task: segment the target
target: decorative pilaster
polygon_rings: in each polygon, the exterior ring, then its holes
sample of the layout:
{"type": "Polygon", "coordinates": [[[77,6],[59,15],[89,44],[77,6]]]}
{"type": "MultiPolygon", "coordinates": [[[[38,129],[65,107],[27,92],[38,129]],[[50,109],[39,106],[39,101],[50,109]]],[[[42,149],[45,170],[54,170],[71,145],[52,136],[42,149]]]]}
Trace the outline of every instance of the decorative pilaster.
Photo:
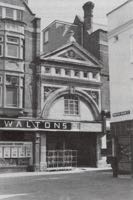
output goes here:
{"type": "Polygon", "coordinates": [[[34,171],[40,171],[40,133],[37,133],[36,131],[35,135],[34,148],[34,171]]]}

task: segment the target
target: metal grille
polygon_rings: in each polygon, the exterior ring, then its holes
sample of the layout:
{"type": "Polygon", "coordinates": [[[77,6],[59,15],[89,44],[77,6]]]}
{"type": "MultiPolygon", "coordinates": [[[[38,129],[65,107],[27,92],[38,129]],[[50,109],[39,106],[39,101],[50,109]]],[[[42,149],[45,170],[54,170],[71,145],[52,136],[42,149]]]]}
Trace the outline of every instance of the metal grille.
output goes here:
{"type": "Polygon", "coordinates": [[[54,170],[58,170],[62,169],[64,170],[71,169],[73,167],[77,167],[77,150],[51,150],[47,151],[47,170],[50,169],[54,170]]]}

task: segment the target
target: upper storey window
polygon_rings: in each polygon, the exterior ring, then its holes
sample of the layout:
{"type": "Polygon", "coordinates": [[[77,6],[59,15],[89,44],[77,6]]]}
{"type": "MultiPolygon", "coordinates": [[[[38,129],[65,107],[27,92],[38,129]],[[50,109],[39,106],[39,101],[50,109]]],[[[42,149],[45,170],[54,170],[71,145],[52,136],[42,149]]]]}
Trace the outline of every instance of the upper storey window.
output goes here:
{"type": "Polygon", "coordinates": [[[7,50],[7,56],[15,58],[21,58],[22,59],[20,55],[20,48],[21,50],[20,45],[20,39],[18,37],[8,36],[7,37],[7,46],[6,44],[7,50]]]}
{"type": "Polygon", "coordinates": [[[19,9],[16,9],[8,7],[4,7],[0,6],[0,18],[6,18],[16,20],[23,21],[23,10],[19,9]]]}
{"type": "Polygon", "coordinates": [[[10,36],[7,36],[7,41],[10,43],[18,44],[19,40],[19,38],[10,36]]]}
{"type": "Polygon", "coordinates": [[[10,8],[6,8],[6,18],[14,19],[14,9],[10,8]]]}
{"type": "Polygon", "coordinates": [[[47,43],[49,40],[49,31],[45,31],[44,34],[44,43],[47,43]]]}
{"type": "Polygon", "coordinates": [[[17,14],[16,16],[17,20],[22,21],[23,19],[23,12],[20,10],[16,10],[17,14]]]}

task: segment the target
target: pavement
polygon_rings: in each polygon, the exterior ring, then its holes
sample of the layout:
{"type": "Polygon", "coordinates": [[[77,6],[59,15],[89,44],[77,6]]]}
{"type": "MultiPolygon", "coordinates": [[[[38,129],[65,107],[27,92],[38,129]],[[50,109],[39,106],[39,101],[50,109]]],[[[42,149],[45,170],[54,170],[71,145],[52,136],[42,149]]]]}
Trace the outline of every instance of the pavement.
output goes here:
{"type": "Polygon", "coordinates": [[[15,178],[13,177],[21,177],[36,176],[46,175],[50,175],[54,174],[52,175],[58,174],[56,175],[61,174],[67,174],[82,173],[89,171],[95,172],[104,171],[111,171],[113,170],[109,167],[101,168],[92,168],[88,167],[90,168],[73,168],[70,170],[64,170],[60,171],[62,170],[51,171],[35,172],[19,172],[7,173],[9,172],[5,173],[1,173],[0,175],[0,179],[1,178],[5,177],[4,178],[8,177],[7,178],[11,177],[15,178]]]}

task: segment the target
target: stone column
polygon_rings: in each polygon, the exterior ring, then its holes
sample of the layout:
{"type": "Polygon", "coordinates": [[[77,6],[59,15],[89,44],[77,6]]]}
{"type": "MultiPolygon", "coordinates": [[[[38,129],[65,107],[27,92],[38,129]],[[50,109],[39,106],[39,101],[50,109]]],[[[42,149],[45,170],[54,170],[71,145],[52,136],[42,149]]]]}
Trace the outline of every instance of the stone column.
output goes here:
{"type": "Polygon", "coordinates": [[[46,170],[47,166],[46,157],[46,134],[42,133],[44,134],[41,134],[41,152],[40,159],[41,157],[40,162],[40,171],[42,171],[46,170]]]}
{"type": "Polygon", "coordinates": [[[96,143],[97,147],[96,145],[97,155],[97,167],[100,167],[101,155],[101,138],[100,134],[97,134],[97,142],[96,143]]]}
{"type": "Polygon", "coordinates": [[[37,133],[36,131],[35,135],[34,148],[34,171],[40,171],[40,133],[37,133]]]}

